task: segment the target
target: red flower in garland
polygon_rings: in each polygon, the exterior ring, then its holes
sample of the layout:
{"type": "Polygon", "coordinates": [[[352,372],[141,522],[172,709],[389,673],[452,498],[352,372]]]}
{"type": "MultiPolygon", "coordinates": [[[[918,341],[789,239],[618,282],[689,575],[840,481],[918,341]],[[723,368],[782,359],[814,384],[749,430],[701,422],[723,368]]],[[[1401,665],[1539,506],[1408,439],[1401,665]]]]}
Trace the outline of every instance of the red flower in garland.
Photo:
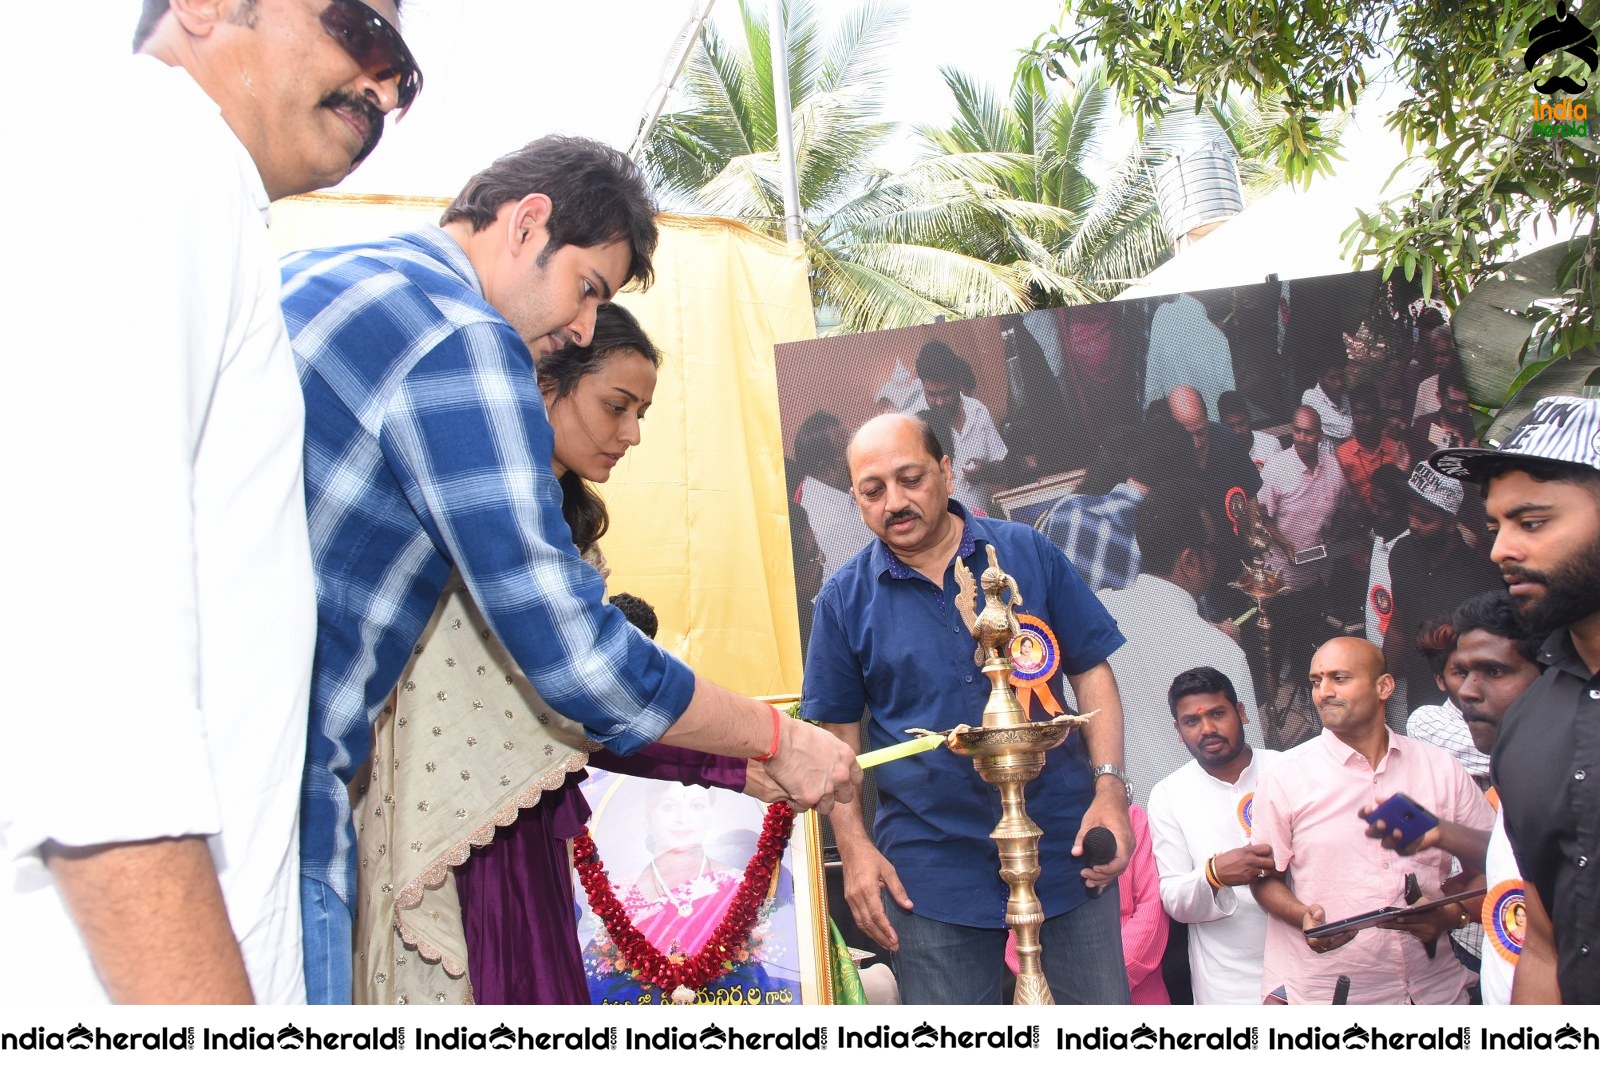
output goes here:
{"type": "Polygon", "coordinates": [[[732,968],[732,959],[749,938],[771,879],[791,834],[794,814],[790,807],[782,802],[769,805],[757,847],[746,867],[742,881],[719,924],[701,950],[686,959],[676,962],[661,952],[638,930],[616,897],[592,836],[586,828],[572,841],[576,867],[591,908],[638,977],[672,995],[674,1000],[692,1000],[693,992],[732,968]]]}

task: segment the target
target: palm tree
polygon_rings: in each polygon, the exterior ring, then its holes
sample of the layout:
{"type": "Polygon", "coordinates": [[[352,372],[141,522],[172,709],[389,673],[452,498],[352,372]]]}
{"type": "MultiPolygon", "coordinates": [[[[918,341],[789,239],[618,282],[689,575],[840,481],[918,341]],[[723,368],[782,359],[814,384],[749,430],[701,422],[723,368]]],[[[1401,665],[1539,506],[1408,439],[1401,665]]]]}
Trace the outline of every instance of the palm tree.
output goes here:
{"type": "MultiPolygon", "coordinates": [[[[917,163],[895,174],[871,165],[870,157],[894,132],[879,116],[886,75],[881,48],[907,16],[872,0],[850,15],[825,43],[809,0],[791,0],[785,7],[797,176],[814,302],[833,320],[824,332],[877,330],[950,318],[996,315],[1105,299],[1171,255],[1156,209],[1150,171],[1178,145],[1227,132],[1246,161],[1260,155],[1249,146],[1260,121],[1246,107],[1195,116],[1173,108],[1160,126],[1097,177],[1095,170],[1107,130],[1120,119],[1113,96],[1093,70],[1067,88],[1056,88],[1036,74],[1019,78],[1008,104],[954,70],[942,71],[958,107],[949,128],[919,130],[929,150],[917,163]]],[[[682,90],[687,106],[661,118],[647,144],[643,164],[671,209],[733,217],[780,238],[783,218],[768,26],[741,0],[742,37],[729,41],[708,25],[686,68],[682,90]]]]}
{"type": "Polygon", "coordinates": [[[1267,164],[1261,137],[1271,119],[1237,98],[1225,108],[1205,113],[1176,107],[1158,124],[1112,159],[1107,142],[1120,117],[1115,97],[1096,68],[1087,68],[1064,87],[1048,82],[1035,70],[1016,79],[1009,102],[957,71],[945,67],[941,72],[956,102],[956,114],[947,127],[918,129],[931,157],[976,154],[1009,160],[996,189],[983,191],[989,203],[1021,202],[1060,209],[1067,225],[1025,232],[1003,224],[976,227],[952,237],[953,245],[994,261],[1028,266],[1033,276],[1029,294],[1036,307],[1107,299],[1169,258],[1173,249],[1161,222],[1152,176],[1156,168],[1177,151],[1223,137],[1234,152],[1248,200],[1280,184],[1283,174],[1267,164]]]}
{"type": "MultiPolygon", "coordinates": [[[[1006,213],[1025,228],[1064,223],[1066,216],[1052,208],[985,203],[984,195],[1008,161],[981,152],[929,159],[901,174],[891,174],[867,162],[894,130],[878,118],[886,75],[881,49],[905,18],[904,12],[871,1],[847,17],[831,39],[823,43],[814,8],[805,0],[793,0],[785,7],[796,163],[815,302],[837,314],[839,331],[873,330],[926,322],[938,315],[957,317],[1017,312],[1030,308],[1030,272],[953,247],[948,239],[980,219],[1006,213]]],[[[643,163],[670,209],[732,216],[778,237],[783,234],[768,26],[741,0],[743,38],[729,42],[708,26],[687,66],[682,87],[688,106],[662,117],[648,143],[643,163]]]]}

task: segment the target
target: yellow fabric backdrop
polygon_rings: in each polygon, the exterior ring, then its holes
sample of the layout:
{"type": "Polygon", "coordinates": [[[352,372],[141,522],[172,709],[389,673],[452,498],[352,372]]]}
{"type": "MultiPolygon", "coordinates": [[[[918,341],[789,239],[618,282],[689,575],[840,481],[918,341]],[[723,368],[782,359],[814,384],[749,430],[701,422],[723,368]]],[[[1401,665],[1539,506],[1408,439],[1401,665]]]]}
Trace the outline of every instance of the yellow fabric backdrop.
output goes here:
{"type": "MultiPolygon", "coordinates": [[[[617,467],[604,489],[614,523],[602,546],[612,567],[611,592],[631,592],[653,603],[661,620],[660,642],[708,678],[750,695],[799,692],[801,667],[773,352],[775,344],[815,338],[804,255],[732,221],[664,216],[654,285],[647,293],[625,292],[618,300],[637,315],[664,355],[655,402],[645,421],[643,442],[617,467]]],[[[281,251],[371,239],[436,220],[448,200],[316,194],[278,202],[273,209],[273,235],[281,251]]]]}

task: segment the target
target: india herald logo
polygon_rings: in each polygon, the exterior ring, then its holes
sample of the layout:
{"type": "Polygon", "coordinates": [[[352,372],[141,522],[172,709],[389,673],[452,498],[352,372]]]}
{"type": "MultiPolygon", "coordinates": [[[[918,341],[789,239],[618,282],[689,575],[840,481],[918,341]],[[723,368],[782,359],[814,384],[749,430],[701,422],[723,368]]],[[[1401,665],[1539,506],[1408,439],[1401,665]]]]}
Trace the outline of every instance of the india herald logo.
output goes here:
{"type": "MultiPolygon", "coordinates": [[[[1565,0],[1558,0],[1555,14],[1539,21],[1529,30],[1529,46],[1523,56],[1524,68],[1532,73],[1541,60],[1564,52],[1583,61],[1592,74],[1600,65],[1600,55],[1595,34],[1571,12],[1565,0]]],[[[1536,92],[1554,97],[1557,93],[1578,94],[1587,88],[1587,82],[1580,83],[1564,75],[1554,74],[1535,85],[1536,92]]]]}

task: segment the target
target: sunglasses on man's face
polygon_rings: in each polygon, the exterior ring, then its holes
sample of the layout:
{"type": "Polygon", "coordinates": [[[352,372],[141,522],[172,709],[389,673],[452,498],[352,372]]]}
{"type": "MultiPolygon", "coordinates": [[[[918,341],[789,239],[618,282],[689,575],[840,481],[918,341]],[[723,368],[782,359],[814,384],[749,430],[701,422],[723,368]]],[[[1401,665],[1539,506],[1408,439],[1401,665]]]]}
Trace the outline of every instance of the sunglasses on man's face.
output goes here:
{"type": "Polygon", "coordinates": [[[379,83],[397,78],[398,115],[404,116],[422,87],[422,75],[413,57],[397,30],[376,12],[358,0],[333,0],[320,14],[322,27],[368,75],[379,83]]]}

